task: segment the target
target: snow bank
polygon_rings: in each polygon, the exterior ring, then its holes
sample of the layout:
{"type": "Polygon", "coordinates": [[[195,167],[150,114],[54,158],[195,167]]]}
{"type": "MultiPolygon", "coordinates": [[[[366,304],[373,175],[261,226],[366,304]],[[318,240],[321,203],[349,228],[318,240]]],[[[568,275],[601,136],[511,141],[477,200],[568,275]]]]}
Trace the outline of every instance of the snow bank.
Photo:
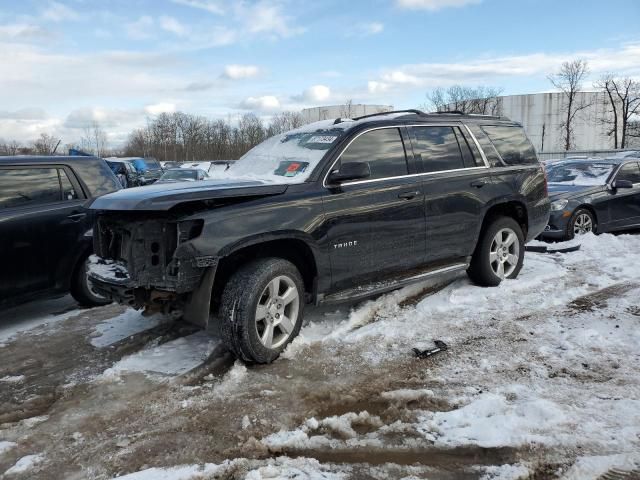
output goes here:
{"type": "MultiPolygon", "coordinates": [[[[631,453],[627,454],[623,454],[600,456],[582,457],[578,458],[574,464],[561,478],[563,480],[594,480],[599,479],[606,473],[613,469],[619,470],[623,472],[636,471],[640,471],[640,454],[636,453],[631,453]]],[[[622,473],[613,477],[609,478],[627,478],[627,474],[622,473]]]]}

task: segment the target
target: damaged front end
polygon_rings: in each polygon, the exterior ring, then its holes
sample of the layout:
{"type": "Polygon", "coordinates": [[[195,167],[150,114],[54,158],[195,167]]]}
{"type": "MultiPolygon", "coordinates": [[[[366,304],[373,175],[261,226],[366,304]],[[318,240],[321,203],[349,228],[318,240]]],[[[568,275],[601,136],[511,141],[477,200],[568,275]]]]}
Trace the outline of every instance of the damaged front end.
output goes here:
{"type": "Polygon", "coordinates": [[[217,257],[200,256],[191,242],[201,234],[204,220],[186,220],[166,214],[149,215],[149,211],[142,214],[134,212],[101,212],[94,230],[94,254],[89,265],[89,278],[93,288],[97,293],[137,309],[144,308],[146,312],[161,312],[168,314],[191,316],[188,320],[197,323],[207,323],[202,312],[208,313],[208,303],[210,299],[210,285],[207,292],[200,292],[203,277],[213,279],[217,265],[217,257]],[[199,314],[193,316],[193,302],[199,302],[199,314]]]}

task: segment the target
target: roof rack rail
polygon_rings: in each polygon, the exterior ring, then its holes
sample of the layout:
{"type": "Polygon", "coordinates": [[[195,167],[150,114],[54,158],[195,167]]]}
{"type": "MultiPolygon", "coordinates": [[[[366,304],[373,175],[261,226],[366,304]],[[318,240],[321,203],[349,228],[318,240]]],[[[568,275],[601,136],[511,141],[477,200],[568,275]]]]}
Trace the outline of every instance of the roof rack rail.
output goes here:
{"type": "Polygon", "coordinates": [[[366,118],[382,115],[392,114],[397,113],[413,113],[419,115],[425,115],[425,112],[415,109],[407,109],[405,110],[398,110],[381,112],[370,114],[365,115],[353,118],[354,121],[360,120],[366,118]]]}
{"type": "Polygon", "coordinates": [[[432,112],[435,114],[448,114],[465,115],[465,113],[459,110],[448,110],[444,111],[440,111],[432,112]]]}

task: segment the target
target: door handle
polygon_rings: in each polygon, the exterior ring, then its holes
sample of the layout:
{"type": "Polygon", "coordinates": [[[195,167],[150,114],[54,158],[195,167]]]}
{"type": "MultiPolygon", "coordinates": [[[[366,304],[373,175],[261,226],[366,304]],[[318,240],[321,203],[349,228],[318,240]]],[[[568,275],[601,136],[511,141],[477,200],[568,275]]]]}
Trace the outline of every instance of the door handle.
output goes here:
{"type": "Polygon", "coordinates": [[[74,213],[76,214],[71,214],[67,216],[67,218],[74,222],[77,222],[81,220],[86,217],[87,214],[85,213],[74,213]]]}
{"type": "Polygon", "coordinates": [[[472,186],[478,188],[480,188],[489,183],[487,180],[483,179],[479,179],[474,181],[473,181],[469,184],[472,186]]]}
{"type": "Polygon", "coordinates": [[[405,192],[398,194],[398,198],[409,200],[414,198],[419,195],[420,195],[420,192],[418,191],[408,191],[410,192],[405,192]]]}

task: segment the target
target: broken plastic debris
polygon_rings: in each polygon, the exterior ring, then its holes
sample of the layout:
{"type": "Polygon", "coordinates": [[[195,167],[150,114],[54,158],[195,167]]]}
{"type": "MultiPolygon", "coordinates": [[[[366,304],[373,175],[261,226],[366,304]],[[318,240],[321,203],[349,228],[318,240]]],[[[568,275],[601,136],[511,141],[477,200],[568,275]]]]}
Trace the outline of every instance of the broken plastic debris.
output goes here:
{"type": "Polygon", "coordinates": [[[412,349],[417,358],[426,358],[438,353],[448,350],[448,346],[445,342],[438,340],[434,340],[435,348],[423,350],[416,348],[412,349]]]}

